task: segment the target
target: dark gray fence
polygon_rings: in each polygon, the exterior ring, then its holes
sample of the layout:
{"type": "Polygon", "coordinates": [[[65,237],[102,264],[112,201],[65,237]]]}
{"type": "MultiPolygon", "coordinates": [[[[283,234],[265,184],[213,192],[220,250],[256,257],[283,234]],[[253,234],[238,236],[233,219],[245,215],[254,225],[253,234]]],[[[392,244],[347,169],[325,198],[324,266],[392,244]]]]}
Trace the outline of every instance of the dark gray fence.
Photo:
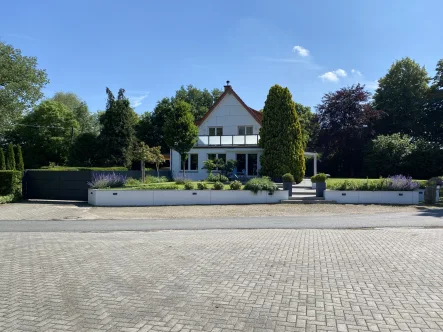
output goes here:
{"type": "MultiPolygon", "coordinates": [[[[87,183],[93,179],[94,174],[105,173],[111,173],[122,174],[132,178],[141,179],[141,171],[60,171],[28,170],[24,172],[23,183],[23,197],[26,199],[39,199],[62,200],[72,200],[87,201],[88,197],[88,187],[87,183]]],[[[170,170],[160,170],[160,176],[170,176],[170,170]]],[[[157,175],[156,171],[148,171],[145,175],[157,175]]]]}

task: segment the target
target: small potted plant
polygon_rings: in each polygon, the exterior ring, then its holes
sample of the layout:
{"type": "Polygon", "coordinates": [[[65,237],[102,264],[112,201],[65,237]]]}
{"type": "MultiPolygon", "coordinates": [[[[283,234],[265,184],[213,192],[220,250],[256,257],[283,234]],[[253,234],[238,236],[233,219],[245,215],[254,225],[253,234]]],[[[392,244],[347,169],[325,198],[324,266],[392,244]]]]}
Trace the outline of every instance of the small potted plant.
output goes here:
{"type": "Polygon", "coordinates": [[[319,173],[311,177],[311,181],[316,184],[316,197],[324,197],[324,192],[326,189],[326,183],[327,175],[324,173],[319,173]]]}
{"type": "Polygon", "coordinates": [[[294,181],[294,178],[292,174],[291,173],[287,173],[282,176],[283,186],[283,190],[288,190],[289,197],[290,196],[292,196],[292,185],[294,181]]]}

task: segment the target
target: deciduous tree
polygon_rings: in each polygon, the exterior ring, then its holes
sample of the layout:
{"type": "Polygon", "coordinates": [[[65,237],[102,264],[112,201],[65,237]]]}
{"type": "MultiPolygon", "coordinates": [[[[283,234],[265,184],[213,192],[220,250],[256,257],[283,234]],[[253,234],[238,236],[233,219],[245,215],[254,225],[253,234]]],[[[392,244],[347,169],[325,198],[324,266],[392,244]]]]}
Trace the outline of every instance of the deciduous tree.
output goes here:
{"type": "Polygon", "coordinates": [[[10,129],[15,122],[20,118],[24,111],[32,108],[37,101],[43,97],[42,88],[49,82],[45,70],[37,69],[37,59],[34,57],[22,56],[20,49],[13,48],[13,46],[0,42],[0,135],[1,137],[6,129],[10,129]]]}
{"type": "Polygon", "coordinates": [[[316,106],[320,124],[319,143],[323,150],[322,161],[323,171],[329,173],[333,176],[340,176],[353,177],[361,175],[363,163],[363,157],[365,148],[374,135],[373,125],[376,120],[380,118],[381,112],[373,109],[369,103],[370,93],[365,90],[364,86],[359,84],[349,87],[343,88],[335,92],[326,94],[322,99],[322,103],[316,106]]]}
{"type": "Polygon", "coordinates": [[[78,131],[78,124],[72,112],[65,106],[57,102],[48,100],[41,103],[31,112],[26,115],[9,135],[9,140],[23,147],[23,156],[25,165],[29,168],[37,168],[48,165],[52,162],[58,165],[65,165],[68,159],[70,147],[75,137],[73,134],[78,131]]]}
{"type": "Polygon", "coordinates": [[[160,146],[150,147],[150,152],[148,162],[155,165],[157,173],[157,177],[159,177],[159,171],[160,165],[164,163],[165,161],[164,155],[162,154],[160,146]]]}
{"type": "Polygon", "coordinates": [[[194,118],[191,112],[191,106],[187,103],[181,100],[174,103],[172,111],[167,115],[164,130],[164,137],[165,141],[171,149],[177,151],[181,158],[183,165],[183,176],[185,176],[185,163],[187,159],[187,154],[189,151],[196,143],[198,134],[198,129],[194,122],[194,118]]]}
{"type": "Polygon", "coordinates": [[[407,57],[395,62],[391,67],[386,75],[379,80],[379,85],[374,96],[375,108],[384,111],[385,115],[377,124],[377,132],[383,134],[401,133],[416,136],[420,136],[424,129],[423,124],[426,114],[423,105],[429,91],[428,83],[429,79],[426,69],[411,59],[407,57]]]}
{"type": "Polygon", "coordinates": [[[173,104],[176,101],[181,100],[187,102],[191,108],[191,112],[196,120],[199,120],[204,115],[220,96],[223,92],[219,89],[213,89],[211,92],[206,89],[201,90],[191,85],[186,86],[186,89],[183,85],[179,90],[177,90],[175,95],[172,99],[173,104]]]}
{"type": "Polygon", "coordinates": [[[261,157],[261,174],[277,179],[282,177],[283,173],[292,173],[297,183],[301,182],[304,176],[305,172],[304,145],[302,133],[298,115],[296,111],[295,104],[292,100],[292,96],[288,88],[284,88],[278,85],[274,85],[269,91],[263,111],[262,126],[260,130],[260,145],[263,149],[263,153],[261,157]]]}

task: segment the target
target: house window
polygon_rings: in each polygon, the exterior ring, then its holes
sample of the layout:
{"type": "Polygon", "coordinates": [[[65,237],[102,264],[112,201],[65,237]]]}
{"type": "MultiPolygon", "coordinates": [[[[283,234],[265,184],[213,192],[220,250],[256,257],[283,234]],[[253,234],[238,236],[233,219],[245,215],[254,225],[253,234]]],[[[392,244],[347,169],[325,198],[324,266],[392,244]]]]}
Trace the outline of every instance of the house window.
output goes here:
{"type": "MultiPolygon", "coordinates": [[[[184,169],[185,171],[189,170],[194,171],[198,170],[198,154],[188,154],[188,157],[184,164],[185,168],[184,169]]],[[[180,167],[183,172],[183,162],[181,159],[181,165],[180,167]]]]}
{"type": "Polygon", "coordinates": [[[238,129],[238,135],[253,135],[253,126],[239,126],[238,129]]]}
{"type": "Polygon", "coordinates": [[[209,136],[223,136],[223,127],[209,127],[209,136]]]}

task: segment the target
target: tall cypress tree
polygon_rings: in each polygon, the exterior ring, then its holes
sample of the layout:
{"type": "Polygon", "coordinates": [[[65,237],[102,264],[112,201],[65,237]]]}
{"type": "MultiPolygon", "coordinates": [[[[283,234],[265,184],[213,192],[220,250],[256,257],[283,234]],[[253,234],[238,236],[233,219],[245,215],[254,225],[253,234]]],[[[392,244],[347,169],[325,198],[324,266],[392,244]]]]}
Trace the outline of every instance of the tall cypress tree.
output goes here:
{"type": "Polygon", "coordinates": [[[16,168],[15,158],[14,153],[14,149],[12,144],[9,144],[7,148],[6,161],[6,169],[9,170],[15,170],[16,168]]]}
{"type": "Polygon", "coordinates": [[[4,155],[3,149],[0,148],[0,170],[6,170],[5,156],[4,155]]]}
{"type": "Polygon", "coordinates": [[[16,170],[20,171],[24,171],[24,164],[23,159],[21,146],[20,145],[16,145],[15,148],[15,156],[16,166],[16,170]]]}
{"type": "Polygon", "coordinates": [[[103,164],[110,166],[131,166],[135,135],[134,126],[134,111],[131,109],[129,101],[124,95],[125,89],[119,89],[117,101],[111,91],[107,88],[108,99],[105,113],[100,117],[100,121],[102,128],[99,138],[102,147],[103,159],[103,164]]]}
{"type": "Polygon", "coordinates": [[[274,85],[270,90],[267,97],[263,111],[262,126],[260,130],[260,145],[263,149],[263,153],[261,157],[261,174],[276,179],[281,178],[283,174],[290,173],[294,176],[296,183],[302,182],[305,172],[304,145],[302,131],[292,96],[288,88],[284,88],[278,85],[274,85]]]}

